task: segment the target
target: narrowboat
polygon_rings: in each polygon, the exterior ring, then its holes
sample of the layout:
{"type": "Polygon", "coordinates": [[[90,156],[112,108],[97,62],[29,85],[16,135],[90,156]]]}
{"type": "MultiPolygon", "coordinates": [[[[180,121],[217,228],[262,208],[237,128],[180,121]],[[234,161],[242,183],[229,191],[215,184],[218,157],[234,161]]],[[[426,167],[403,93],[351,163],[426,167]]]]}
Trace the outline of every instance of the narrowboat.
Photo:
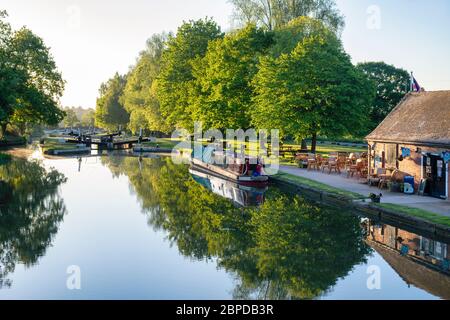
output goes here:
{"type": "Polygon", "coordinates": [[[231,164],[217,164],[222,162],[212,161],[206,162],[196,158],[192,158],[191,163],[191,168],[216,175],[241,185],[260,187],[268,186],[269,177],[264,172],[263,165],[246,156],[244,161],[238,158],[234,158],[231,164]]]}

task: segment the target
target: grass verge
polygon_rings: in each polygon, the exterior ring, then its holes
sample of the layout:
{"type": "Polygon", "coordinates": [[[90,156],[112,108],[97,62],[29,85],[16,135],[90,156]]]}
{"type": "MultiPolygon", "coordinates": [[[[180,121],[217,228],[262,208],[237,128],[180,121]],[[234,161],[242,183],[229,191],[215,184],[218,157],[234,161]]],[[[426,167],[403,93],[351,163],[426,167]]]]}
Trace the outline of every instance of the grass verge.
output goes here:
{"type": "Polygon", "coordinates": [[[47,154],[52,152],[56,150],[70,150],[77,149],[77,147],[75,144],[67,143],[63,143],[58,140],[60,139],[54,138],[47,138],[44,140],[44,144],[41,144],[42,151],[47,154]]]}
{"type": "Polygon", "coordinates": [[[326,184],[302,177],[282,172],[274,176],[274,177],[283,181],[289,182],[313,188],[318,190],[345,197],[356,200],[357,199],[364,199],[368,197],[361,194],[345,190],[333,187],[326,184]]]}
{"type": "Polygon", "coordinates": [[[26,139],[23,137],[13,136],[7,135],[1,138],[0,139],[0,147],[4,147],[21,145],[26,143],[26,139]]]}
{"type": "Polygon", "coordinates": [[[180,140],[173,140],[169,138],[160,138],[156,139],[156,142],[144,142],[143,145],[149,147],[156,147],[158,144],[159,148],[168,149],[172,149],[180,143],[180,140]]]}
{"type": "Polygon", "coordinates": [[[450,227],[450,217],[444,216],[421,209],[409,207],[401,205],[386,203],[382,203],[380,204],[374,204],[375,206],[400,213],[401,213],[415,217],[421,218],[430,222],[437,224],[444,225],[450,227]]]}

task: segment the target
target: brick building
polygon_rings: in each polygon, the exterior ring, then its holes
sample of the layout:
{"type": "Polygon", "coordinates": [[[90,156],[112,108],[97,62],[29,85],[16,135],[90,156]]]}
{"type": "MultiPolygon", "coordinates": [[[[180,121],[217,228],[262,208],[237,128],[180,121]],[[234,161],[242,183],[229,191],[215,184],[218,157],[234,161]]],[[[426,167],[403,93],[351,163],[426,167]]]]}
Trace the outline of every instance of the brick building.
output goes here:
{"type": "Polygon", "coordinates": [[[407,94],[399,104],[371,134],[366,137],[369,145],[369,172],[374,173],[380,167],[391,171],[397,169],[414,177],[415,183],[415,190],[418,191],[420,184],[424,189],[424,193],[431,196],[448,200],[450,185],[449,173],[450,141],[450,91],[437,91],[433,92],[416,92],[407,94]]]}

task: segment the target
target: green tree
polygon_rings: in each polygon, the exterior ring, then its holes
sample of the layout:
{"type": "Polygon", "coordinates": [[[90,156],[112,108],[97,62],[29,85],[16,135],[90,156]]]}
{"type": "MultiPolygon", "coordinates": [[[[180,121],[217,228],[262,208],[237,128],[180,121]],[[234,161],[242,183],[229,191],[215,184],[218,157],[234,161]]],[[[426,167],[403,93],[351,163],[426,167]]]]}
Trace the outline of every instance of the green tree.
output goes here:
{"type": "Polygon", "coordinates": [[[161,114],[159,102],[156,96],[156,80],[160,72],[161,64],[161,58],[167,37],[166,33],[152,36],[147,42],[147,47],[140,55],[136,64],[129,73],[123,95],[121,99],[125,108],[130,115],[129,128],[133,133],[139,132],[140,127],[152,131],[170,132],[170,128],[166,124],[161,114]]]}
{"type": "Polygon", "coordinates": [[[10,25],[3,20],[7,17],[6,11],[0,11],[0,137],[4,135],[8,124],[18,125],[22,129],[28,125],[39,124],[57,125],[64,116],[64,112],[58,108],[58,103],[64,89],[64,82],[49,51],[43,40],[24,27],[14,32],[10,25]]]}
{"type": "Polygon", "coordinates": [[[384,119],[409,91],[410,76],[406,70],[394,67],[383,62],[368,62],[358,64],[357,67],[368,76],[376,88],[376,96],[373,103],[369,107],[370,124],[368,128],[369,132],[377,127],[384,119]]]}
{"type": "Polygon", "coordinates": [[[194,64],[195,90],[192,90],[190,103],[193,119],[202,121],[206,127],[219,129],[234,128],[248,128],[250,124],[250,117],[249,112],[253,90],[251,83],[253,78],[258,71],[257,66],[259,58],[266,52],[272,41],[271,35],[251,24],[244,28],[228,34],[223,38],[211,41],[205,57],[197,60],[194,64]]]}
{"type": "MultiPolygon", "coordinates": [[[[278,58],[270,57],[261,59],[260,69],[254,80],[256,94],[252,111],[252,120],[256,127],[270,129],[279,129],[282,136],[290,136],[300,140],[306,137],[312,137],[312,151],[315,152],[318,134],[334,137],[345,135],[360,135],[366,130],[367,120],[367,107],[372,101],[374,94],[374,88],[363,73],[351,64],[350,57],[345,53],[340,41],[334,33],[323,27],[320,31],[305,37],[295,48],[292,52],[281,54],[278,58]]],[[[299,18],[305,20],[310,18],[299,18]]]]}
{"type": "Polygon", "coordinates": [[[223,36],[219,26],[211,19],[200,20],[185,22],[178,30],[176,36],[170,36],[167,42],[167,47],[162,56],[162,61],[161,72],[158,78],[156,90],[162,116],[164,117],[169,127],[182,127],[189,129],[193,127],[192,119],[189,108],[189,96],[192,89],[194,77],[192,70],[192,64],[194,60],[205,55],[209,42],[223,36]]]}
{"type": "Polygon", "coordinates": [[[91,109],[90,109],[83,113],[83,114],[81,118],[81,125],[84,127],[94,127],[95,125],[95,110],[91,109]]]}
{"type": "Polygon", "coordinates": [[[64,127],[76,127],[80,125],[81,124],[74,110],[72,109],[66,109],[65,114],[66,112],[66,115],[63,120],[63,123],[64,127]]]}
{"type": "Polygon", "coordinates": [[[110,130],[116,129],[120,126],[125,128],[129,121],[129,114],[125,109],[120,99],[123,93],[126,83],[126,77],[116,73],[113,78],[102,84],[100,90],[99,89],[100,96],[97,100],[97,105],[95,113],[95,122],[97,126],[110,130]]]}
{"type": "Polygon", "coordinates": [[[315,18],[321,21],[336,32],[340,31],[344,25],[344,18],[336,7],[335,0],[229,0],[235,7],[234,17],[237,21],[243,24],[250,23],[255,23],[268,29],[273,30],[279,28],[295,18],[303,16],[315,18]]]}

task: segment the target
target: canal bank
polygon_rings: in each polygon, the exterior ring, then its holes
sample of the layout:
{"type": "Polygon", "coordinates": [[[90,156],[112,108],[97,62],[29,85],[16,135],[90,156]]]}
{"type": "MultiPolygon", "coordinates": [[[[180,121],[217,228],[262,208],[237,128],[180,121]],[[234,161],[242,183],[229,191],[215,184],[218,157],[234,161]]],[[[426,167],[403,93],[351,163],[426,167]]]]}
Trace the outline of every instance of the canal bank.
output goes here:
{"type": "Polygon", "coordinates": [[[372,202],[368,195],[371,193],[380,193],[380,190],[337,175],[327,175],[289,167],[282,167],[279,174],[271,177],[271,181],[277,184],[283,185],[300,193],[314,200],[333,205],[350,207],[367,216],[397,223],[401,226],[405,227],[409,227],[443,237],[446,239],[450,239],[450,202],[437,199],[414,196],[401,195],[382,191],[383,196],[380,204],[372,202]]]}

